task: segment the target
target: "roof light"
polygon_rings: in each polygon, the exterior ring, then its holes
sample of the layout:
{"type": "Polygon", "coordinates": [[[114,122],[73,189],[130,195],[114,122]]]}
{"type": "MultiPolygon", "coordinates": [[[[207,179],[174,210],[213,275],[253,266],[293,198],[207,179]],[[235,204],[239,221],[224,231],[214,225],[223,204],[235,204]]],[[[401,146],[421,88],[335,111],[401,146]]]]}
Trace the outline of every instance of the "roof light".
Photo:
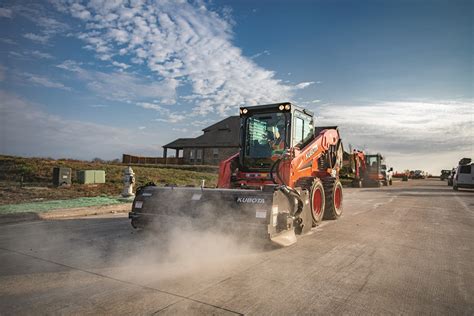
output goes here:
{"type": "Polygon", "coordinates": [[[283,104],[279,106],[279,110],[282,111],[284,110],[284,105],[283,104]]]}
{"type": "Polygon", "coordinates": [[[290,104],[286,104],[285,107],[286,110],[290,110],[291,107],[290,104]]]}
{"type": "Polygon", "coordinates": [[[247,114],[248,113],[248,109],[244,108],[242,111],[243,114],[247,114]]]}

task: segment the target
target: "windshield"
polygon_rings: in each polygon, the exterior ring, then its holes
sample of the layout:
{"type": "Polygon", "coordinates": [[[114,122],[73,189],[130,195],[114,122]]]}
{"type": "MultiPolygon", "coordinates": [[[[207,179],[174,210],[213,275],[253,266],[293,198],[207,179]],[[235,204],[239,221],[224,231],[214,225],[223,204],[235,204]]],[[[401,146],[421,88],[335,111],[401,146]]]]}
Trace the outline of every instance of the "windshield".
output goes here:
{"type": "Polygon", "coordinates": [[[246,160],[245,165],[251,167],[267,168],[270,167],[272,162],[270,158],[274,155],[283,153],[285,149],[287,140],[286,135],[286,117],[285,113],[263,113],[259,114],[255,114],[247,118],[245,126],[245,136],[244,157],[246,160]]]}
{"type": "Polygon", "coordinates": [[[374,155],[372,156],[368,155],[366,158],[367,166],[370,171],[378,171],[379,159],[378,155],[374,155]]]}

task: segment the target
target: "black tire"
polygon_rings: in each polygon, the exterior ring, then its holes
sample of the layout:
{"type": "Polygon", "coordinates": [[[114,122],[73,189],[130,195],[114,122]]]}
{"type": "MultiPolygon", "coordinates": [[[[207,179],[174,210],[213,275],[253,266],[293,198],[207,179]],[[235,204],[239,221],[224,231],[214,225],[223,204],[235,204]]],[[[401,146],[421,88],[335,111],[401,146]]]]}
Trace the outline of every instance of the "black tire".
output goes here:
{"type": "Polygon", "coordinates": [[[453,190],[458,191],[458,186],[454,186],[453,184],[453,190]]]}
{"type": "Polygon", "coordinates": [[[389,181],[389,185],[392,185],[393,183],[391,178],[389,181]]]}
{"type": "Polygon", "coordinates": [[[313,218],[312,225],[314,227],[320,224],[323,219],[325,211],[325,190],[321,180],[315,178],[311,187],[310,201],[312,220],[313,218]]]}
{"type": "Polygon", "coordinates": [[[383,186],[388,186],[388,182],[387,181],[383,181],[383,186]]]}
{"type": "Polygon", "coordinates": [[[341,182],[337,179],[330,177],[323,179],[324,192],[325,196],[325,202],[324,219],[333,220],[338,219],[341,215],[343,210],[342,205],[343,207],[343,191],[341,182]]]}

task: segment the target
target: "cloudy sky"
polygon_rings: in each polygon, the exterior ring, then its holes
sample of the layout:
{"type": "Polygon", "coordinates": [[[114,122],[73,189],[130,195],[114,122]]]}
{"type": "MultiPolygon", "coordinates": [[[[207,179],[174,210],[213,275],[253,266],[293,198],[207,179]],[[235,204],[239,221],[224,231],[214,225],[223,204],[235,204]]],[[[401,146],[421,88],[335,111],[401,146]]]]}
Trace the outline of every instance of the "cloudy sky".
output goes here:
{"type": "Polygon", "coordinates": [[[400,1],[247,1],[243,0],[183,1],[100,0],[84,1],[25,1],[0,2],[0,153],[29,156],[114,159],[125,153],[156,156],[161,155],[161,146],[179,137],[193,137],[201,134],[201,129],[229,115],[237,115],[238,106],[287,101],[312,109],[317,114],[317,124],[339,125],[345,146],[385,154],[389,163],[397,169],[424,169],[434,173],[454,166],[461,157],[473,157],[473,2],[452,0],[400,1]]]}

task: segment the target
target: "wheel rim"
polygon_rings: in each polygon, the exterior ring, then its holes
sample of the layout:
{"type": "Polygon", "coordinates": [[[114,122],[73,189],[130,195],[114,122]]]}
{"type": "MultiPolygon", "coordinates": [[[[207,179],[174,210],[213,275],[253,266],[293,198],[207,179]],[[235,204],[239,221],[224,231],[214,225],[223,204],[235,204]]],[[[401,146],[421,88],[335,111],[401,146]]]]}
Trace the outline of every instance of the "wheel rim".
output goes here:
{"type": "Polygon", "coordinates": [[[322,193],[320,188],[318,188],[314,190],[312,200],[312,206],[313,216],[316,220],[317,219],[320,217],[322,210],[322,193]]]}
{"type": "Polygon", "coordinates": [[[335,188],[334,197],[334,202],[336,209],[340,209],[342,202],[342,190],[339,185],[335,188]]]}

